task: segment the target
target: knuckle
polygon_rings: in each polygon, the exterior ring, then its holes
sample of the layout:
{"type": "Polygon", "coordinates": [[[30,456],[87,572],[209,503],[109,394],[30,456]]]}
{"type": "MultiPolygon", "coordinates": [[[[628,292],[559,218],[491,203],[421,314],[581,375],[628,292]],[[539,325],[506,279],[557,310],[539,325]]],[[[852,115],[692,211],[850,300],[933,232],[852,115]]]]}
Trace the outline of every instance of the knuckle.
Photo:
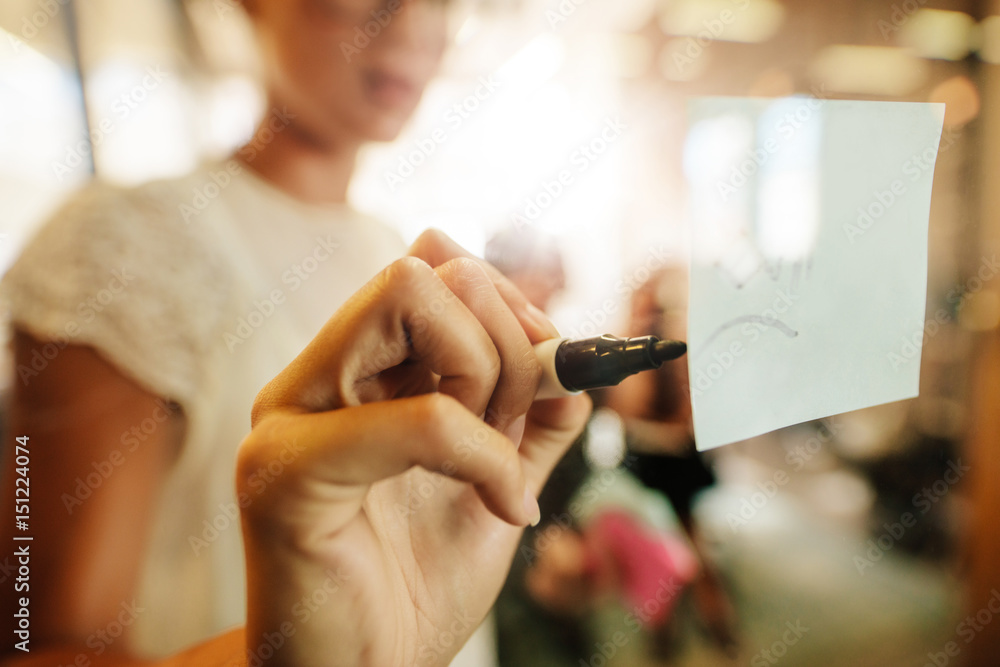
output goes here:
{"type": "Polygon", "coordinates": [[[255,428],[271,414],[280,407],[279,391],[275,384],[275,380],[267,384],[259,391],[254,400],[251,410],[251,429],[255,428]]]}
{"type": "Polygon", "coordinates": [[[416,313],[420,321],[434,315],[441,309],[438,304],[441,282],[434,270],[424,260],[414,257],[403,257],[390,264],[380,275],[380,297],[391,303],[401,306],[416,313]]]}
{"type": "Polygon", "coordinates": [[[417,257],[407,256],[396,260],[382,271],[383,285],[395,289],[402,287],[410,287],[416,281],[425,279],[432,271],[426,262],[417,257]]]}
{"type": "Polygon", "coordinates": [[[416,421],[428,430],[428,434],[436,440],[440,439],[447,431],[448,426],[454,418],[456,410],[463,408],[458,400],[449,395],[438,392],[434,392],[424,396],[420,406],[422,413],[421,418],[416,421]]]}
{"type": "Polygon", "coordinates": [[[430,261],[439,254],[446,241],[450,241],[449,237],[440,230],[435,228],[429,228],[420,234],[411,246],[411,253],[429,260],[430,261]]]}
{"type": "Polygon", "coordinates": [[[414,242],[414,246],[415,245],[426,242],[440,232],[437,228],[429,227],[420,233],[414,242]]]}
{"type": "Polygon", "coordinates": [[[270,447],[270,443],[274,441],[277,428],[276,422],[278,421],[275,415],[270,415],[257,422],[238,447],[236,459],[236,470],[238,486],[247,482],[252,475],[267,458],[270,447]]]}
{"type": "MultiPolygon", "coordinates": [[[[298,415],[278,412],[268,416],[258,423],[244,438],[237,448],[235,465],[236,491],[260,500],[280,498],[285,492],[301,483],[303,474],[308,474],[310,455],[307,444],[295,437],[298,415]]],[[[272,502],[254,502],[246,506],[259,505],[262,513],[272,502]]]]}
{"type": "Polygon", "coordinates": [[[446,457],[452,454],[459,436],[458,432],[461,428],[459,424],[466,423],[466,419],[456,419],[456,415],[465,409],[458,400],[449,395],[436,392],[424,396],[419,405],[419,413],[414,421],[422,431],[420,439],[435,450],[436,457],[446,457]]]}
{"type": "Polygon", "coordinates": [[[465,301],[471,298],[486,296],[491,284],[482,266],[475,260],[468,258],[461,257],[450,260],[438,268],[439,274],[453,292],[465,301]]]}
{"type": "Polygon", "coordinates": [[[435,227],[430,227],[420,234],[418,240],[428,243],[439,243],[449,238],[443,231],[435,227]]]}

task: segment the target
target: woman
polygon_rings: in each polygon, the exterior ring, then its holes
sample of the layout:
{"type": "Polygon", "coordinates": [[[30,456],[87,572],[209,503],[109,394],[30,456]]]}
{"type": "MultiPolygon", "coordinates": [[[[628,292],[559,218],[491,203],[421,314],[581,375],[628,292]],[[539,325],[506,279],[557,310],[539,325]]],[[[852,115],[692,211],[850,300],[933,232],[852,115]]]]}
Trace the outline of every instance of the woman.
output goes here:
{"type": "MultiPolygon", "coordinates": [[[[396,236],[343,204],[357,151],[366,141],[393,139],[412,112],[446,44],[443,3],[427,1],[248,0],[245,4],[264,51],[270,112],[238,157],[179,179],[125,191],[95,185],[73,200],[36,237],[4,281],[3,294],[10,307],[17,369],[8,437],[28,435],[31,455],[31,654],[9,653],[15,664],[135,664],[144,656],[178,664],[447,664],[482,619],[499,589],[520,531],[538,513],[534,498],[554,462],[584,422],[585,398],[530,406],[538,372],[527,346],[556,332],[508,283],[439,234],[423,235],[410,253],[366,285],[323,327],[329,315],[402,249],[396,236]],[[367,47],[347,57],[342,48],[374,15],[389,19],[367,47]],[[254,393],[295,357],[255,401],[254,393]],[[254,429],[243,440],[252,404],[254,429]]],[[[13,464],[4,466],[5,508],[14,506],[13,464]]],[[[3,531],[9,545],[15,520],[9,516],[3,531]]]]}

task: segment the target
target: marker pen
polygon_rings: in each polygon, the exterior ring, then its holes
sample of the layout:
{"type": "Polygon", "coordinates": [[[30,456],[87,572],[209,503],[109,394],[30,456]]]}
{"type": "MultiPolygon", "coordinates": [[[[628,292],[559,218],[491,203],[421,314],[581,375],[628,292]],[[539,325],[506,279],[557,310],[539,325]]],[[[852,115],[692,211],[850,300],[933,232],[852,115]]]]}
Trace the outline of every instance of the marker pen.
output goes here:
{"type": "Polygon", "coordinates": [[[686,342],[671,340],[661,340],[654,336],[645,336],[633,338],[621,338],[605,334],[598,337],[579,339],[556,338],[544,341],[534,346],[537,358],[544,369],[536,400],[573,395],[585,390],[616,385],[629,376],[644,370],[657,369],[666,361],[678,358],[686,352],[686,342]]]}

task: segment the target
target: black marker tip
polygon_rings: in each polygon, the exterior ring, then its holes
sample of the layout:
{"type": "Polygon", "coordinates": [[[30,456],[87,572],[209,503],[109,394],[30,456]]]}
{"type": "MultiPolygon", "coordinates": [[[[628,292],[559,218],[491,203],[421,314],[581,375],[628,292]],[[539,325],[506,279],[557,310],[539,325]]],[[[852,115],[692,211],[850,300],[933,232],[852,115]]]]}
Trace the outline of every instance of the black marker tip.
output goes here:
{"type": "Polygon", "coordinates": [[[675,359],[685,354],[687,347],[685,342],[673,340],[660,340],[653,345],[652,352],[652,356],[656,361],[663,362],[675,359]]]}

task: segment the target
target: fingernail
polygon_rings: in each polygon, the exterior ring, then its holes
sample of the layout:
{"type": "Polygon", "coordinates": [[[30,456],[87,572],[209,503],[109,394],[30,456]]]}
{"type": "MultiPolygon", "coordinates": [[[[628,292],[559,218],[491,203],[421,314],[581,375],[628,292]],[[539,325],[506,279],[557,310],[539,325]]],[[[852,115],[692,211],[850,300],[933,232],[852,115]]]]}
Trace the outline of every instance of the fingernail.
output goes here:
{"type": "Polygon", "coordinates": [[[526,424],[526,415],[521,415],[507,426],[507,427],[504,431],[504,435],[513,442],[516,448],[520,447],[526,424]]]}
{"type": "Polygon", "coordinates": [[[544,312],[539,309],[531,303],[527,303],[525,310],[527,314],[532,320],[542,331],[550,334],[554,337],[559,335],[559,331],[544,312]]]}
{"type": "Polygon", "coordinates": [[[524,494],[523,507],[525,515],[528,519],[529,524],[532,526],[537,526],[540,521],[540,509],[537,500],[528,487],[526,487],[524,494]]]}

